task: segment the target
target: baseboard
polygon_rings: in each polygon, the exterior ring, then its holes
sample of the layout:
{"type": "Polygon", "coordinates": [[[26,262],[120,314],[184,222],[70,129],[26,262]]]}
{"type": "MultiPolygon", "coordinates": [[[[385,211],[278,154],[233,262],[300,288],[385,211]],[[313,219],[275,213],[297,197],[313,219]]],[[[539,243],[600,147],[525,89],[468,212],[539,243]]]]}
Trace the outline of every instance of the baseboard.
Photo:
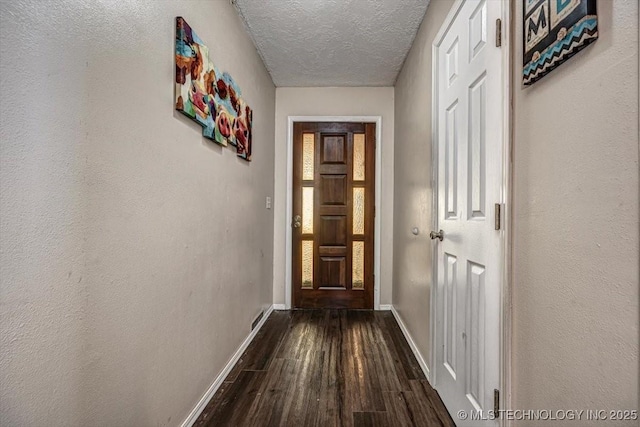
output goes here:
{"type": "Polygon", "coordinates": [[[392,309],[392,305],[390,304],[380,304],[379,307],[379,311],[391,311],[392,309]]]}
{"type": "Polygon", "coordinates": [[[273,304],[273,310],[286,310],[286,305],[284,304],[273,304]]]}
{"type": "Polygon", "coordinates": [[[426,362],[424,358],[415,343],[405,324],[393,305],[391,305],[390,309],[394,316],[398,324],[410,347],[415,356],[429,383],[431,383],[430,375],[430,371],[426,362]]]}
{"type": "Polygon", "coordinates": [[[275,308],[272,304],[265,312],[261,320],[242,343],[202,397],[192,411],[181,425],[181,427],[191,427],[196,421],[224,380],[240,358],[243,353],[255,337],[275,308]]]}

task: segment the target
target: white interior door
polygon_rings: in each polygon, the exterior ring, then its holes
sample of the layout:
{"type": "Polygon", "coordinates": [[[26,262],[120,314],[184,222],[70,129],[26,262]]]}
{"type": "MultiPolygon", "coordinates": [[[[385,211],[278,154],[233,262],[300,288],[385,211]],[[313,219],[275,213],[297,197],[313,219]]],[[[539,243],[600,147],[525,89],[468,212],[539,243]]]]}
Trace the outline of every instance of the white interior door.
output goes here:
{"type": "Polygon", "coordinates": [[[457,417],[458,411],[485,411],[485,417],[494,407],[494,390],[500,387],[500,297],[503,266],[500,231],[495,230],[495,204],[501,202],[503,151],[503,96],[502,53],[495,40],[496,19],[501,17],[503,2],[494,0],[465,0],[456,4],[457,12],[443,27],[434,47],[437,126],[437,227],[443,230],[443,240],[434,239],[437,245],[435,328],[435,386],[457,425],[496,425],[498,421],[462,420],[457,417]]]}

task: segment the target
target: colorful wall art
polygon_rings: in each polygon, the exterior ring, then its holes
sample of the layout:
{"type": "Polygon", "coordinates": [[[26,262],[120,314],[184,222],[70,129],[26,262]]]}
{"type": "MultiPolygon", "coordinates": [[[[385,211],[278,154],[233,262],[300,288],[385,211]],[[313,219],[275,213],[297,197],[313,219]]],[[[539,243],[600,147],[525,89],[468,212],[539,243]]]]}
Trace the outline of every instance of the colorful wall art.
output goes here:
{"type": "Polygon", "coordinates": [[[523,0],[524,14],[524,40],[523,81],[524,85],[531,85],[559,66],[598,38],[597,13],[596,0],[523,0]]]}
{"type": "Polygon", "coordinates": [[[208,48],[182,17],[178,17],[176,29],[175,60],[176,64],[175,87],[175,109],[195,121],[203,127],[203,136],[225,146],[229,144],[236,147],[237,155],[247,161],[251,161],[252,139],[252,111],[242,98],[240,88],[228,73],[219,71],[210,60],[208,48]]]}

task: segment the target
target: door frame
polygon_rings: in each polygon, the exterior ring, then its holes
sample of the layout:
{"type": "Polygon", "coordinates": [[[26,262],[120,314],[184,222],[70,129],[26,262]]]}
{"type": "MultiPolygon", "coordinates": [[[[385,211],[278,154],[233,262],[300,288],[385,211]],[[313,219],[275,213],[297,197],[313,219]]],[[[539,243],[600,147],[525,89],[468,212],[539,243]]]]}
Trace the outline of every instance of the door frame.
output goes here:
{"type": "Polygon", "coordinates": [[[381,230],[380,209],[382,174],[381,166],[382,116],[288,116],[287,135],[287,184],[285,221],[286,239],[285,268],[285,309],[292,309],[292,240],[293,234],[290,221],[293,217],[293,126],[295,122],[348,122],[376,123],[375,182],[375,203],[374,236],[374,310],[380,310],[380,240],[381,230]]]}
{"type": "MultiPolygon", "coordinates": [[[[500,333],[500,409],[511,409],[512,397],[512,366],[511,362],[512,342],[512,228],[513,221],[512,212],[512,148],[513,142],[512,109],[513,55],[511,43],[513,31],[512,14],[511,9],[513,2],[502,2],[502,24],[501,45],[502,53],[503,93],[502,112],[503,126],[501,198],[501,230],[500,241],[502,272],[501,276],[500,333]]],[[[438,215],[438,118],[437,114],[439,93],[438,84],[438,65],[436,60],[439,48],[448,30],[459,13],[466,0],[456,0],[435,37],[432,46],[432,109],[431,160],[432,174],[431,178],[432,192],[432,230],[439,230],[438,215]]],[[[435,249],[432,254],[432,284],[430,298],[430,367],[430,383],[437,389],[437,382],[435,365],[436,361],[437,278],[438,254],[435,249]]],[[[493,44],[495,35],[495,27],[489,22],[488,37],[493,44]]],[[[513,422],[502,417],[499,422],[501,426],[510,426],[513,422]]]]}

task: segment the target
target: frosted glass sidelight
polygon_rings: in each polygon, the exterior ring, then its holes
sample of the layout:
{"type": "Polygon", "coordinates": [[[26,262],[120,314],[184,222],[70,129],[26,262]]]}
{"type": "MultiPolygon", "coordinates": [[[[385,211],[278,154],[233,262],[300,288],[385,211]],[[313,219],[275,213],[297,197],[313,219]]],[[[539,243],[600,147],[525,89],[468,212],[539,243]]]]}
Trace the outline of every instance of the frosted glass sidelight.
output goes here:
{"type": "Polygon", "coordinates": [[[308,289],[313,288],[313,241],[306,240],[302,242],[302,289],[308,289]]]}
{"type": "Polygon", "coordinates": [[[314,211],[313,213],[314,197],[314,187],[302,187],[302,209],[303,213],[302,218],[302,234],[313,234],[314,211]]]}
{"type": "Polygon", "coordinates": [[[358,235],[363,235],[365,232],[365,188],[353,188],[353,234],[358,235]]]}
{"type": "Polygon", "coordinates": [[[315,135],[308,133],[303,135],[303,180],[314,180],[314,155],[315,135]]]}
{"type": "Polygon", "coordinates": [[[353,267],[352,276],[352,289],[364,289],[364,242],[360,241],[353,241],[353,250],[352,263],[353,267]]]}
{"type": "Polygon", "coordinates": [[[353,181],[361,181],[365,180],[365,134],[354,134],[353,151],[353,181]]]}

